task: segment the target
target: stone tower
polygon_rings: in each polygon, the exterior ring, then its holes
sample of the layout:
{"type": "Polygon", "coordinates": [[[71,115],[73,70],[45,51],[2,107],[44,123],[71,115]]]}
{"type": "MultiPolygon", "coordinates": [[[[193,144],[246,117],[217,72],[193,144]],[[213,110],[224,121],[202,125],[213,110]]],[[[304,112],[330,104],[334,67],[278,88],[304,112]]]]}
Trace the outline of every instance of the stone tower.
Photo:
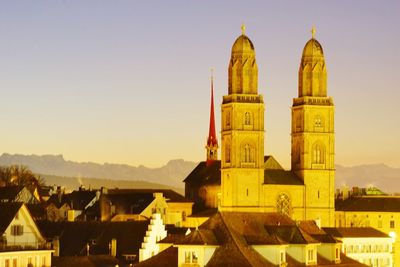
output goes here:
{"type": "Polygon", "coordinates": [[[254,46],[250,39],[245,35],[245,28],[242,24],[242,34],[236,40],[233,45],[229,65],[228,95],[223,96],[221,120],[222,123],[221,128],[222,155],[221,160],[221,210],[236,210],[234,211],[258,209],[261,203],[262,187],[264,180],[264,167],[263,163],[264,153],[264,108],[263,97],[258,94],[258,69],[255,56],[254,46]]]}
{"type": "Polygon", "coordinates": [[[210,113],[210,117],[209,134],[207,140],[206,148],[207,152],[207,165],[209,165],[213,162],[218,159],[218,141],[216,135],[215,123],[214,108],[213,86],[213,74],[211,74],[211,96],[210,113]]]}
{"type": "Polygon", "coordinates": [[[305,187],[305,219],[310,220],[320,220],[323,226],[334,226],[334,184],[335,176],[334,153],[334,108],[333,99],[327,96],[327,74],[325,61],[322,46],[315,38],[315,31],[313,28],[312,33],[312,37],[306,44],[303,50],[299,71],[298,97],[293,99],[292,114],[291,149],[291,162],[292,170],[303,180],[305,187]]]}

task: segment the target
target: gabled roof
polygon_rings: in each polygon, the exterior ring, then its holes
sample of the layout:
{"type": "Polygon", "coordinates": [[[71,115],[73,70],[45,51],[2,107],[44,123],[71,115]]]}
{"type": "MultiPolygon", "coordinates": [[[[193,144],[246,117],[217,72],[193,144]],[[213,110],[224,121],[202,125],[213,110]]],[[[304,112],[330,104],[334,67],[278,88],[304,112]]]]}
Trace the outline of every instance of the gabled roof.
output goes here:
{"type": "Polygon", "coordinates": [[[362,196],[360,197],[352,197],[345,200],[336,200],[335,205],[336,211],[361,211],[370,212],[368,211],[375,212],[400,212],[400,197],[382,196],[362,196]]]}
{"type": "Polygon", "coordinates": [[[213,231],[212,230],[204,229],[196,229],[190,234],[181,240],[175,243],[175,244],[182,245],[219,245],[219,243],[215,236],[213,231]]]}
{"type": "Polygon", "coordinates": [[[96,197],[96,191],[82,190],[78,190],[80,191],[74,191],[70,193],[66,194],[63,194],[59,196],[58,194],[54,194],[48,199],[47,203],[52,203],[53,204],[58,208],[62,207],[64,204],[68,204],[71,208],[71,209],[78,210],[84,210],[87,205],[96,197]]]}
{"type": "Polygon", "coordinates": [[[155,193],[162,193],[165,198],[166,198],[167,202],[174,202],[187,203],[192,202],[180,194],[174,191],[175,190],[165,189],[109,189],[106,195],[114,195],[129,196],[127,195],[136,196],[150,196],[154,198],[153,195],[155,193]]]}
{"type": "Polygon", "coordinates": [[[178,266],[178,248],[173,246],[170,247],[164,250],[155,256],[150,258],[135,265],[133,266],[142,267],[152,267],[157,266],[170,267],[174,267],[178,266]]]}
{"type": "Polygon", "coordinates": [[[148,228],[149,221],[105,222],[56,222],[42,221],[37,223],[43,234],[46,238],[51,239],[58,237],[60,242],[60,256],[79,256],[86,255],[86,244],[90,243],[90,253],[96,255],[109,254],[109,243],[113,238],[117,239],[117,255],[128,254],[134,254],[138,255],[141,244],[148,228]]]}
{"type": "Polygon", "coordinates": [[[189,183],[195,185],[200,185],[213,184],[220,185],[221,183],[221,171],[220,173],[221,165],[221,161],[219,160],[215,160],[208,165],[205,161],[200,162],[195,168],[184,180],[185,183],[189,183]]]}
{"type": "Polygon", "coordinates": [[[0,201],[3,202],[10,201],[15,201],[15,200],[18,195],[24,188],[24,186],[8,186],[4,187],[0,187],[0,201]]]}
{"type": "Polygon", "coordinates": [[[120,262],[115,258],[109,255],[91,255],[89,256],[79,256],[57,257],[53,257],[52,260],[52,264],[53,266],[62,267],[81,266],[90,267],[112,267],[117,266],[120,262]]]}
{"type": "Polygon", "coordinates": [[[354,237],[355,238],[389,238],[390,236],[374,228],[370,227],[354,227],[344,228],[338,227],[340,228],[334,228],[324,227],[323,230],[331,235],[335,237],[344,238],[348,237],[350,238],[354,237]]]}
{"type": "MultiPolygon", "coordinates": [[[[189,183],[194,186],[209,185],[221,185],[221,161],[217,160],[208,165],[205,161],[200,162],[195,168],[184,180],[185,183],[189,183]]],[[[264,177],[265,175],[264,182],[266,184],[272,184],[295,185],[304,185],[303,181],[293,172],[291,171],[284,170],[280,164],[276,160],[273,156],[264,156],[264,177]]]]}
{"type": "Polygon", "coordinates": [[[22,207],[23,203],[11,202],[7,202],[9,203],[0,203],[0,234],[3,234],[10,224],[20,209],[22,207]]]}
{"type": "Polygon", "coordinates": [[[265,169],[264,172],[264,183],[267,184],[272,184],[291,185],[304,185],[304,182],[293,172],[288,170],[278,169],[265,169]]]}

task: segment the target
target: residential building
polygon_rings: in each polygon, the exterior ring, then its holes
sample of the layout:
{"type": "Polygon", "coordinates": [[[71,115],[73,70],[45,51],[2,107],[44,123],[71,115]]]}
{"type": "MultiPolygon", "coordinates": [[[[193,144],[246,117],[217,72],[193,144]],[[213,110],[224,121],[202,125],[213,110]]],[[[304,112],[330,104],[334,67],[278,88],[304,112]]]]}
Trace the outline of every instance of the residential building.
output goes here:
{"type": "Polygon", "coordinates": [[[31,266],[36,267],[40,266],[43,267],[51,266],[51,257],[52,251],[42,235],[24,203],[12,202],[14,203],[0,203],[0,266],[19,267],[31,266]]]}

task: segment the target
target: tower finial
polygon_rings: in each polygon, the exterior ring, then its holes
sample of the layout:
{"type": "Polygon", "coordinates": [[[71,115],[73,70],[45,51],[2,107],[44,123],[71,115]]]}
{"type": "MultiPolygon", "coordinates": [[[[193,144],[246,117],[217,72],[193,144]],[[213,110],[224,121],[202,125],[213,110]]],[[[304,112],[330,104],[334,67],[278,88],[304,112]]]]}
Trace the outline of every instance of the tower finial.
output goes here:
{"type": "Polygon", "coordinates": [[[212,67],[210,68],[211,76],[211,80],[213,83],[213,78],[214,68],[212,67]]]}
{"type": "Polygon", "coordinates": [[[243,21],[241,27],[242,35],[246,35],[245,34],[246,27],[243,21]]]}
{"type": "Polygon", "coordinates": [[[313,39],[315,39],[315,35],[316,31],[315,26],[313,25],[311,30],[312,38],[313,39]]]}
{"type": "Polygon", "coordinates": [[[216,135],[215,123],[214,108],[213,80],[213,76],[214,68],[210,68],[211,74],[211,96],[210,111],[210,115],[209,134],[207,140],[206,148],[207,150],[207,165],[211,164],[213,162],[218,159],[217,151],[218,149],[218,143],[216,135]]]}

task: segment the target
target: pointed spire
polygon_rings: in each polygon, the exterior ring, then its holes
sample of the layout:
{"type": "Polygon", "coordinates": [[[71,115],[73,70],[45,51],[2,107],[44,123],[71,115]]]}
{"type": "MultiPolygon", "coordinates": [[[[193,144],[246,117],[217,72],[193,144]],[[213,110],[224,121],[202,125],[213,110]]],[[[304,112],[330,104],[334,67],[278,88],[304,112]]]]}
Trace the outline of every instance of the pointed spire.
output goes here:
{"type": "Polygon", "coordinates": [[[314,25],[313,25],[311,30],[312,38],[313,39],[315,39],[316,29],[314,25]]]}
{"type": "Polygon", "coordinates": [[[215,160],[217,160],[217,155],[218,143],[216,135],[215,123],[214,106],[213,85],[213,69],[211,69],[211,97],[210,114],[209,135],[208,135],[206,148],[207,150],[207,164],[215,160]]]}

